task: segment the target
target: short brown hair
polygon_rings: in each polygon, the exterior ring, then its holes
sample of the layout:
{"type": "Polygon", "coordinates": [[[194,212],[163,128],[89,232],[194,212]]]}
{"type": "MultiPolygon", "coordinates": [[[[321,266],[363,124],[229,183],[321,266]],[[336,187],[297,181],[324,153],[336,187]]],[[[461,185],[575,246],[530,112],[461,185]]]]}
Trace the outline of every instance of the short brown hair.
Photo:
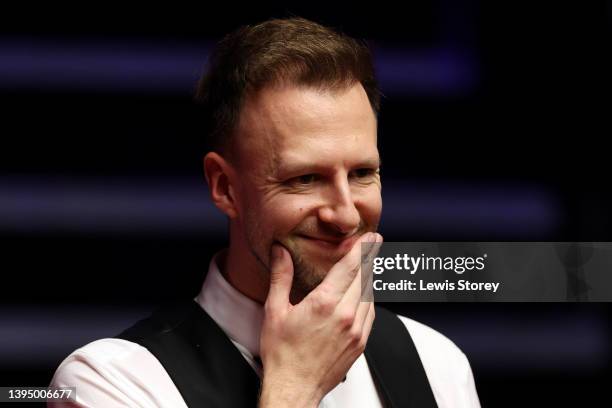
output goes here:
{"type": "Polygon", "coordinates": [[[256,25],[241,27],[221,40],[211,55],[207,72],[198,83],[196,101],[202,105],[205,114],[207,149],[223,152],[227,148],[238,121],[243,101],[249,92],[256,92],[269,85],[291,84],[312,86],[331,90],[347,88],[358,82],[363,86],[375,115],[379,112],[380,95],[376,81],[371,54],[365,43],[311,21],[301,18],[273,19],[256,25]]]}

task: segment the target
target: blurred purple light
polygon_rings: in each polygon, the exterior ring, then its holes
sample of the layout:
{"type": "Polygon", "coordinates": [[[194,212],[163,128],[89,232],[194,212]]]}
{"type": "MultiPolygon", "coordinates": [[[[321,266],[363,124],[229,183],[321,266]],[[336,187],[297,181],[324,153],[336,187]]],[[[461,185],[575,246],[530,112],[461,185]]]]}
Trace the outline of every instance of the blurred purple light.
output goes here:
{"type": "Polygon", "coordinates": [[[154,307],[110,308],[108,306],[98,307],[84,305],[60,306],[47,306],[43,308],[34,306],[3,306],[0,310],[0,365],[17,365],[24,367],[50,363],[57,364],[71,352],[75,349],[97,339],[115,336],[123,330],[150,313],[154,307]]]}
{"type": "MultiPolygon", "coordinates": [[[[536,370],[563,370],[575,373],[603,369],[610,357],[611,340],[605,317],[588,313],[556,318],[544,315],[536,319],[532,316],[529,324],[515,317],[505,317],[501,320],[477,317],[463,319],[459,322],[438,316],[435,326],[456,343],[468,356],[473,366],[490,370],[502,371],[507,374],[513,371],[536,370]]],[[[57,363],[76,348],[100,338],[112,337],[149,313],[153,308],[149,306],[112,308],[101,306],[72,305],[68,306],[47,306],[43,309],[31,306],[5,306],[0,309],[0,364],[24,366],[57,363]]]]}
{"type": "Polygon", "coordinates": [[[115,43],[38,40],[21,39],[21,40],[0,40],[0,88],[10,89],[75,90],[112,92],[133,91],[149,93],[170,92],[191,93],[201,73],[210,48],[209,44],[194,45],[137,43],[115,42],[115,43]]]}
{"type": "Polygon", "coordinates": [[[575,311],[569,316],[552,316],[532,314],[529,319],[517,318],[516,316],[476,317],[459,321],[449,319],[441,315],[435,317],[437,327],[463,350],[474,365],[504,372],[531,370],[562,370],[576,373],[583,370],[605,369],[610,357],[611,338],[606,316],[587,312],[580,313],[575,311]]]}
{"type": "Polygon", "coordinates": [[[414,233],[437,231],[441,234],[447,233],[467,235],[472,234],[494,234],[498,233],[519,234],[551,234],[562,222],[559,200],[552,194],[544,189],[531,186],[511,186],[462,183],[441,183],[419,184],[406,183],[385,185],[383,189],[383,209],[382,228],[391,228],[395,231],[407,231],[414,233]]]}
{"type": "MultiPolygon", "coordinates": [[[[226,233],[226,218],[210,202],[204,180],[174,179],[145,180],[141,179],[70,179],[47,177],[26,177],[0,178],[0,231],[38,232],[43,231],[80,232],[128,232],[201,233],[213,236],[226,233]]],[[[426,183],[422,184],[389,182],[385,184],[383,190],[383,212],[381,230],[388,233],[403,234],[427,233],[502,234],[547,234],[560,224],[559,203],[555,196],[540,188],[521,186],[499,186],[467,183],[457,184],[426,183]]]]}
{"type": "MultiPolygon", "coordinates": [[[[80,41],[29,39],[6,39],[0,39],[0,89],[71,90],[106,92],[174,93],[191,94],[202,71],[211,48],[210,43],[173,44],[162,42],[155,43],[80,41]]],[[[435,48],[424,50],[386,49],[375,50],[375,62],[382,91],[386,94],[454,94],[469,91],[476,83],[475,60],[465,54],[445,48],[435,48]]]]}
{"type": "Polygon", "coordinates": [[[418,51],[411,51],[383,49],[375,52],[375,61],[378,78],[383,94],[403,94],[432,95],[459,94],[466,93],[475,88],[477,80],[476,64],[473,58],[469,58],[467,54],[454,50],[441,48],[418,51]]]}

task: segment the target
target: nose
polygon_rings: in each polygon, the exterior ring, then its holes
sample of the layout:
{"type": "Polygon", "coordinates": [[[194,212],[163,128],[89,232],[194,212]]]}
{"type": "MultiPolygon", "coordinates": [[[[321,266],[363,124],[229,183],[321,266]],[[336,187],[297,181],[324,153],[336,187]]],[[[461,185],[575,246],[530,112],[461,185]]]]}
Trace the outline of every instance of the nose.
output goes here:
{"type": "Polygon", "coordinates": [[[355,204],[347,178],[345,177],[331,184],[328,190],[325,204],[320,207],[318,216],[321,221],[332,226],[332,228],[342,234],[350,234],[355,232],[359,226],[361,221],[361,216],[355,204]]]}

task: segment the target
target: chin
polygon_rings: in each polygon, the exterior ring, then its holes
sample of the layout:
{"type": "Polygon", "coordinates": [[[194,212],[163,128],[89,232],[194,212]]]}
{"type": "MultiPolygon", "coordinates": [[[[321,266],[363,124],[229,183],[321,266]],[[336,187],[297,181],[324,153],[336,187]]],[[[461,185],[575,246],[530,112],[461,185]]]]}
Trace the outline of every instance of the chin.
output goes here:
{"type": "Polygon", "coordinates": [[[322,250],[319,248],[311,248],[300,245],[292,241],[290,245],[285,245],[291,255],[293,262],[295,279],[300,280],[303,287],[307,287],[311,290],[319,284],[323,280],[330,270],[343,256],[343,254],[335,253],[337,251],[322,250]]]}
{"type": "Polygon", "coordinates": [[[299,257],[294,263],[294,272],[295,280],[299,282],[299,286],[303,289],[309,292],[321,283],[327,275],[330,269],[334,266],[336,262],[332,260],[324,260],[308,257],[299,257]]]}
{"type": "Polygon", "coordinates": [[[318,253],[316,254],[304,254],[301,258],[302,260],[310,265],[313,270],[318,271],[317,274],[326,276],[327,272],[343,257],[336,254],[330,253],[318,253]]]}

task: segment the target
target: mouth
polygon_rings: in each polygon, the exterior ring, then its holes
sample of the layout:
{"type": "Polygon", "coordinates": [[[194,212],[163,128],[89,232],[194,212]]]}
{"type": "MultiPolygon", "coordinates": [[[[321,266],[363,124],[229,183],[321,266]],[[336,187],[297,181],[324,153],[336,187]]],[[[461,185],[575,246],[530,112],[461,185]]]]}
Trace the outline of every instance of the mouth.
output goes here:
{"type": "Polygon", "coordinates": [[[344,255],[350,250],[362,234],[354,234],[348,237],[341,238],[329,237],[320,237],[304,235],[301,234],[297,236],[308,245],[317,249],[320,251],[326,251],[331,254],[336,255],[344,255]]]}

